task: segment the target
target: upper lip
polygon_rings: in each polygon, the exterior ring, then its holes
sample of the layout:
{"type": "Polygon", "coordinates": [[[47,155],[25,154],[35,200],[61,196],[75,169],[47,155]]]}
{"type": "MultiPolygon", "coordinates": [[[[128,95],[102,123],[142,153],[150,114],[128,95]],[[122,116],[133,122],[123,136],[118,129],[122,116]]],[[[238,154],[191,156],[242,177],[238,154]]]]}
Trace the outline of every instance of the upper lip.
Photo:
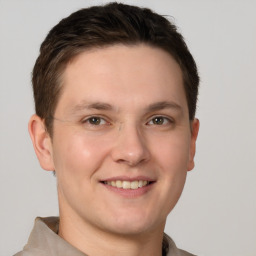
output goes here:
{"type": "Polygon", "coordinates": [[[105,178],[107,179],[102,179],[100,180],[101,182],[106,181],[118,181],[116,180],[125,181],[130,181],[130,182],[134,181],[138,181],[142,180],[143,181],[147,181],[152,182],[156,180],[156,179],[151,178],[146,176],[137,176],[133,177],[125,176],[113,176],[115,177],[105,178]]]}

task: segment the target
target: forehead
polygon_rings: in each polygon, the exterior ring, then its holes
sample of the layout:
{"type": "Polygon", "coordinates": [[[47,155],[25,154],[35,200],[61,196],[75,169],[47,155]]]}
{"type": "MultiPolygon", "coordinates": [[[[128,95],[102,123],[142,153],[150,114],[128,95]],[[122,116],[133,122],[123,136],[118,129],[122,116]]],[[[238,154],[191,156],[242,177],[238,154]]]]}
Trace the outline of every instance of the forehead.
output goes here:
{"type": "Polygon", "coordinates": [[[65,104],[67,108],[79,104],[79,102],[104,102],[113,104],[119,106],[128,102],[136,104],[151,104],[155,102],[161,102],[171,100],[179,105],[186,104],[185,94],[183,84],[182,73],[180,67],[170,54],[158,48],[155,48],[141,44],[141,45],[128,46],[120,45],[111,46],[99,49],[94,49],[81,53],[68,63],[63,75],[63,90],[58,105],[65,104]]]}

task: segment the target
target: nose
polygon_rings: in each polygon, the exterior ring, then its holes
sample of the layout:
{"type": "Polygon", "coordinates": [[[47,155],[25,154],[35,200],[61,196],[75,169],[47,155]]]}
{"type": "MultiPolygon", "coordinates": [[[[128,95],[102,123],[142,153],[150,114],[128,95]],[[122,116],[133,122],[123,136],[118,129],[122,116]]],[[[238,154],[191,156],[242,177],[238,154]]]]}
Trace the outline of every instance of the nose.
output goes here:
{"type": "Polygon", "coordinates": [[[119,130],[119,134],[116,138],[116,142],[113,143],[112,154],[112,159],[116,162],[124,164],[131,166],[135,166],[143,162],[147,162],[148,161],[150,157],[150,153],[145,139],[139,130],[135,127],[128,127],[124,125],[123,129],[120,132],[119,130]]]}

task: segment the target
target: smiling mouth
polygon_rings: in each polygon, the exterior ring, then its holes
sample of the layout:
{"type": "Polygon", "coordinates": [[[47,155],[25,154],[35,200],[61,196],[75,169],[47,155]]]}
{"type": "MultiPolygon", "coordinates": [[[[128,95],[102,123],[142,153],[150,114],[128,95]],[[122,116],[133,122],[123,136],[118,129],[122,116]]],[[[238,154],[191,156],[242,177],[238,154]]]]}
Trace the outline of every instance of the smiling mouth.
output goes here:
{"type": "Polygon", "coordinates": [[[118,180],[114,181],[103,181],[102,183],[109,186],[124,189],[138,189],[149,185],[153,183],[154,182],[143,180],[129,181],[125,181],[118,180]]]}

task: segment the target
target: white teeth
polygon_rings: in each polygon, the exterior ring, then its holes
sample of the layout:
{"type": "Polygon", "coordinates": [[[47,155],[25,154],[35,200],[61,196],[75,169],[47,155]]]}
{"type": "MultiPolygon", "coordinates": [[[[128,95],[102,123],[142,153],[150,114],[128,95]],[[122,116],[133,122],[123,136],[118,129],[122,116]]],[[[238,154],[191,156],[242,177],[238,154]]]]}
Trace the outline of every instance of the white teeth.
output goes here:
{"type": "Polygon", "coordinates": [[[122,188],[122,182],[118,180],[117,182],[116,180],[116,187],[118,188],[122,188]]]}
{"type": "Polygon", "coordinates": [[[131,187],[131,183],[128,181],[123,181],[123,187],[122,185],[123,189],[130,189],[131,187]]]}
{"type": "Polygon", "coordinates": [[[114,181],[110,181],[104,182],[104,183],[113,187],[115,187],[125,189],[136,189],[140,188],[149,184],[149,182],[144,180],[143,182],[143,180],[133,181],[132,182],[128,181],[123,181],[118,180],[114,181]]]}
{"type": "Polygon", "coordinates": [[[138,183],[140,182],[136,181],[132,181],[134,182],[131,182],[131,189],[138,189],[138,183]]]}

